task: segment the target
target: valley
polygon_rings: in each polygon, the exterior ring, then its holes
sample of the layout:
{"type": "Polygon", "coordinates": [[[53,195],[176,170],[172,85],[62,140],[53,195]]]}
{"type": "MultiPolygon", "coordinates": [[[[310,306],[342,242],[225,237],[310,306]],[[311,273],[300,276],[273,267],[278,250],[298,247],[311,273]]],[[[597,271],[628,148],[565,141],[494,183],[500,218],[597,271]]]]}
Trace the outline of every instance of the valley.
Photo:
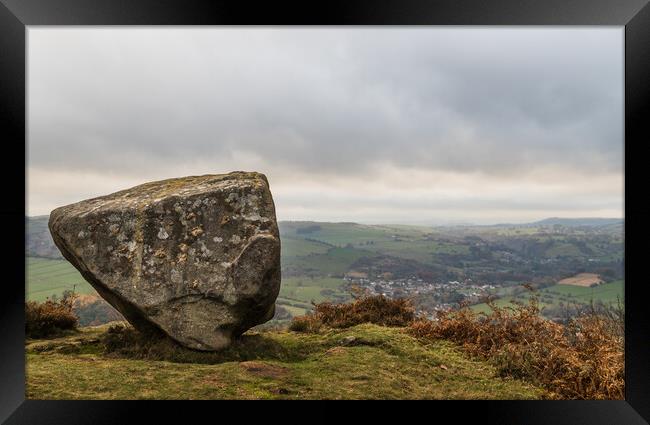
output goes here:
{"type": "MultiPolygon", "coordinates": [[[[286,322],[295,316],[304,314],[312,308],[312,302],[344,302],[350,299],[353,291],[412,299],[420,315],[433,317],[436,311],[457,307],[461,302],[481,311],[489,307],[483,302],[489,297],[498,305],[506,305],[513,301],[522,301],[531,296],[531,291],[522,285],[527,284],[538,297],[547,318],[561,318],[577,306],[587,306],[590,302],[612,304],[623,301],[624,273],[624,232],[622,220],[608,219],[549,219],[534,223],[513,225],[432,227],[396,225],[368,225],[353,223],[279,222],[282,247],[282,286],[277,301],[277,311],[272,325],[286,322]],[[571,283],[571,279],[588,284],[584,286],[558,283],[571,283]]],[[[26,299],[42,301],[51,296],[61,296],[65,290],[73,290],[77,293],[92,297],[94,290],[69,263],[60,256],[47,232],[47,216],[26,218],[26,299]]],[[[101,318],[87,317],[87,323],[101,324],[101,318]]],[[[97,297],[96,311],[104,302],[97,297]]]]}

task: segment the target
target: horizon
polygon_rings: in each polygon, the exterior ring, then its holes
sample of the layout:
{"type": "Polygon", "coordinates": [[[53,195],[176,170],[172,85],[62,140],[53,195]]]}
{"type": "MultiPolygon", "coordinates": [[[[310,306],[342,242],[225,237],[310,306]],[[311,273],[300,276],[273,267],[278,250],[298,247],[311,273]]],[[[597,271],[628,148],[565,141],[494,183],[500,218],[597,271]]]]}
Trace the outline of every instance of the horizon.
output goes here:
{"type": "MultiPolygon", "coordinates": [[[[499,222],[483,223],[461,222],[451,222],[435,224],[417,223],[392,222],[380,223],[356,221],[326,221],[306,219],[284,220],[277,220],[278,223],[315,223],[338,224],[350,224],[376,226],[401,226],[424,227],[437,227],[488,226],[508,226],[529,225],[548,220],[618,220],[624,222],[625,217],[545,217],[537,220],[521,222],[499,222]]],[[[39,215],[25,215],[26,218],[31,219],[36,218],[49,217],[49,214],[41,214],[39,215]]]]}

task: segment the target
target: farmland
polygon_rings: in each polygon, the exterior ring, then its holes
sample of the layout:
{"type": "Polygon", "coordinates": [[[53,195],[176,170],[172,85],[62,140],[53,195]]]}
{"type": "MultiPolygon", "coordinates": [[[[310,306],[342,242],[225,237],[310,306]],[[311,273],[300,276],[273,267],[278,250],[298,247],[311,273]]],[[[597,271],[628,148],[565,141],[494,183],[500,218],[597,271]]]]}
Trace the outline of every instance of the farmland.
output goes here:
{"type": "Polygon", "coordinates": [[[27,282],[26,286],[27,300],[43,301],[47,298],[55,294],[59,296],[66,290],[75,290],[75,292],[83,294],[90,294],[95,292],[93,288],[89,285],[75,268],[65,260],[28,257],[26,260],[26,276],[27,282]]]}
{"type": "MultiPolygon", "coordinates": [[[[593,301],[616,306],[620,300],[623,304],[624,298],[624,283],[621,279],[613,282],[603,284],[593,287],[575,286],[559,284],[540,289],[536,294],[540,302],[540,307],[544,308],[543,312],[549,315],[562,314],[563,307],[571,307],[576,304],[583,305],[588,305],[593,301]]],[[[515,296],[506,296],[495,301],[495,305],[499,307],[511,306],[513,301],[524,302],[529,299],[534,292],[522,292],[515,296]]],[[[483,303],[471,306],[471,308],[476,311],[488,312],[490,310],[487,304],[483,303]]]]}
{"type": "MultiPolygon", "coordinates": [[[[407,296],[413,299],[420,312],[430,314],[439,309],[452,308],[462,301],[476,305],[474,309],[484,309],[483,298],[488,295],[499,295],[498,304],[508,304],[510,300],[527,298],[520,285],[526,283],[536,287],[542,301],[550,312],[572,302],[586,303],[592,298],[607,302],[623,295],[623,220],[568,221],[563,218],[520,225],[430,227],[398,225],[368,225],[352,223],[329,223],[305,221],[280,222],[282,283],[278,300],[278,320],[287,320],[292,316],[303,314],[312,308],[312,303],[325,301],[342,302],[349,300],[352,286],[362,287],[369,291],[395,297],[407,296]],[[606,282],[594,288],[557,284],[564,279],[573,278],[580,274],[606,282]]],[[[78,293],[94,293],[74,268],[60,256],[47,231],[47,217],[27,218],[26,245],[27,299],[40,300],[74,287],[78,293]]]]}
{"type": "Polygon", "coordinates": [[[558,284],[563,285],[579,286],[584,287],[589,287],[597,285],[603,282],[598,275],[593,273],[580,273],[575,276],[563,279],[558,282],[558,284]]]}

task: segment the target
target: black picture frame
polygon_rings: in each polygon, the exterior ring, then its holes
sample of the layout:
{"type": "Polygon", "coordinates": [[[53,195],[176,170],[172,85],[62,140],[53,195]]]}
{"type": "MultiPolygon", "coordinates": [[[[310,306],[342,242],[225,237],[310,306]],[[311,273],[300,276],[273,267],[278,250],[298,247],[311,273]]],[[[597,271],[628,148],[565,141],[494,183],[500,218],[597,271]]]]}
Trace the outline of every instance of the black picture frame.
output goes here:
{"type": "MultiPolygon", "coordinates": [[[[0,170],[4,185],[0,212],[5,280],[1,294],[0,347],[0,420],[13,424],[129,423],[143,420],[137,416],[144,414],[148,423],[162,420],[189,423],[195,415],[207,415],[215,422],[231,409],[245,420],[288,414],[287,406],[266,404],[262,409],[242,409],[241,405],[178,402],[38,401],[25,399],[24,288],[16,282],[25,281],[24,254],[21,247],[24,242],[26,139],[26,27],[41,25],[430,25],[604,25],[625,27],[625,240],[626,362],[626,395],[624,401],[443,401],[388,409],[374,405],[363,409],[363,417],[370,410],[379,415],[400,410],[400,414],[419,413],[422,421],[446,417],[454,421],[520,424],[642,424],[650,422],[650,310],[646,307],[644,284],[639,275],[645,249],[630,249],[649,240],[648,222],[650,210],[645,204],[644,183],[647,179],[643,172],[650,139],[650,7],[647,0],[515,0],[497,1],[463,0],[339,1],[298,3],[270,1],[253,4],[233,1],[109,0],[1,0],[0,13],[0,128],[4,134],[5,161],[0,170]]],[[[354,413],[341,414],[337,409],[318,409],[320,419],[330,416],[351,419],[354,413]]],[[[297,419],[310,420],[313,414],[297,419]]]]}

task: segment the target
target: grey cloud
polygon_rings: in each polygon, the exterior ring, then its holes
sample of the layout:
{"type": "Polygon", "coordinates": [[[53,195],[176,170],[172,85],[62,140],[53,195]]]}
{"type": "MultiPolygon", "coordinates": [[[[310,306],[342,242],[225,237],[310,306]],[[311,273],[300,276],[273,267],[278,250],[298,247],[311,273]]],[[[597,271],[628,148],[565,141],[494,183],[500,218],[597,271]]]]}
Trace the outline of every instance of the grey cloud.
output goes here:
{"type": "Polygon", "coordinates": [[[29,39],[30,163],[36,166],[129,169],[136,165],[155,167],[166,161],[228,157],[236,149],[266,157],[270,163],[305,171],[361,173],[381,160],[398,166],[507,173],[553,162],[586,170],[619,169],[622,159],[622,32],[609,29],[402,29],[294,29],[149,30],[31,29],[29,39]]]}
{"type": "MultiPolygon", "coordinates": [[[[534,170],[563,169],[582,175],[622,172],[623,31],[619,28],[417,28],[333,28],[329,29],[215,28],[29,28],[28,39],[28,160],[31,170],[137,176],[165,175],[160,170],[191,169],[194,164],[215,164],[212,173],[247,168],[252,164],[271,175],[319,176],[323,179],[349,176],[356,181],[378,177],[383,167],[459,173],[480,173],[497,178],[517,178],[534,170]]],[[[590,205],[589,200],[576,196],[575,207],[590,205]]],[[[531,201],[528,208],[545,208],[531,201]]],[[[513,210],[526,207],[511,203],[513,210]]]]}

